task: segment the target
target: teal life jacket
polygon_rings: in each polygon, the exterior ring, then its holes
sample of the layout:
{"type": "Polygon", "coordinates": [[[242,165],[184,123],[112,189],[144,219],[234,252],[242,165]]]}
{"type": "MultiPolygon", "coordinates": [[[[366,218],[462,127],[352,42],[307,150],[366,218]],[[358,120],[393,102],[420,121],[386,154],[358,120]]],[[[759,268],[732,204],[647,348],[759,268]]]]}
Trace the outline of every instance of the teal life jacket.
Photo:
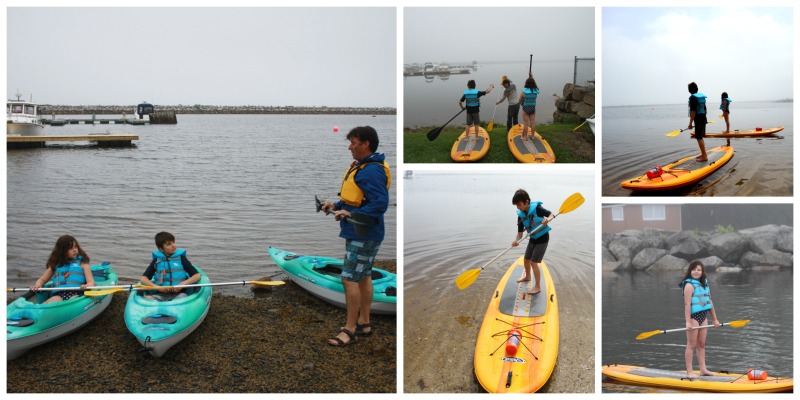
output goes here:
{"type": "Polygon", "coordinates": [[[87,283],[81,264],[83,257],[79,255],[66,264],[56,267],[52,279],[52,287],[79,287],[82,285],[87,283]]]}
{"type": "MultiPolygon", "coordinates": [[[[527,214],[518,209],[517,210],[517,215],[521,220],[527,232],[532,232],[536,228],[540,226],[542,221],[544,218],[536,215],[536,209],[542,202],[531,202],[527,214]]],[[[551,230],[550,226],[548,225],[531,235],[531,239],[537,239],[551,230]]]]}
{"type": "Polygon", "coordinates": [[[692,278],[687,278],[678,285],[683,290],[686,283],[692,284],[694,289],[692,295],[691,314],[695,314],[701,311],[711,310],[713,306],[710,295],[710,288],[708,285],[708,281],[706,278],[705,286],[701,284],[701,282],[692,278]]]}
{"type": "Polygon", "coordinates": [[[722,112],[729,112],[730,103],[733,101],[729,98],[724,98],[720,105],[719,109],[724,111],[722,112]],[[725,101],[729,102],[728,103],[726,108],[726,106],[725,101]]]}
{"type": "Polygon", "coordinates": [[[172,286],[177,285],[189,278],[188,272],[183,267],[180,257],[186,254],[185,249],[178,249],[175,253],[168,257],[162,251],[154,251],[152,254],[153,260],[156,260],[156,269],[154,277],[150,279],[157,285],[162,286],[172,286]]]}
{"type": "Polygon", "coordinates": [[[696,111],[697,114],[706,114],[706,96],[703,94],[698,92],[698,93],[693,94],[689,97],[691,101],[691,97],[695,97],[698,101],[698,103],[696,111]]]}
{"type": "Polygon", "coordinates": [[[464,91],[464,96],[466,100],[466,106],[469,107],[476,107],[480,106],[480,103],[478,95],[479,91],[476,89],[468,89],[464,91]]]}
{"type": "Polygon", "coordinates": [[[537,97],[539,93],[539,89],[535,88],[532,90],[526,87],[523,90],[524,97],[523,100],[523,106],[526,107],[532,106],[536,106],[537,97]]]}

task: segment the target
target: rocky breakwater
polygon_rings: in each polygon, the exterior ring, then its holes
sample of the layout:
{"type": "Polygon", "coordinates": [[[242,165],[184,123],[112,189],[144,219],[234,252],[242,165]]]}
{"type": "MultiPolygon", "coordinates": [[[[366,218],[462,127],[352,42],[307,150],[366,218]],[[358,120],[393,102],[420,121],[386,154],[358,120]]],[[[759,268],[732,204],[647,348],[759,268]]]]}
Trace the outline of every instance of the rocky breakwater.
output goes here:
{"type": "Polygon", "coordinates": [[[581,86],[568,83],[564,85],[563,93],[563,97],[556,96],[555,104],[556,110],[553,115],[554,122],[579,122],[594,115],[595,113],[595,86],[581,86]]]}
{"type": "Polygon", "coordinates": [[[726,232],[722,229],[716,232],[682,231],[678,232],[647,228],[642,231],[629,230],[614,234],[605,234],[602,238],[602,257],[603,269],[621,272],[634,270],[640,271],[685,270],[691,261],[699,260],[710,270],[733,272],[745,270],[774,270],[793,267],[793,227],[774,224],[732,232],[726,232]]]}

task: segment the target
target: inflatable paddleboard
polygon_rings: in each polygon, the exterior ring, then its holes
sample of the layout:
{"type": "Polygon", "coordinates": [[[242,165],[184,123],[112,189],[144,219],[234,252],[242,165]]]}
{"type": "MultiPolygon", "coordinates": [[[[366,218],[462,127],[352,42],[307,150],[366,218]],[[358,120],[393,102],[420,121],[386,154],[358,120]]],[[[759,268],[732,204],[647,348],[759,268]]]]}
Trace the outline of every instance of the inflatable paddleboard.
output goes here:
{"type": "MultiPolygon", "coordinates": [[[[784,129],[783,125],[778,127],[770,128],[765,129],[759,128],[752,130],[733,130],[728,133],[706,133],[704,137],[709,138],[739,138],[756,137],[772,135],[772,134],[783,130],[784,129]]],[[[691,136],[694,137],[694,132],[692,132],[691,136]]]]}
{"type": "Polygon", "coordinates": [[[524,257],[520,257],[510,267],[502,278],[493,294],[478,335],[474,357],[474,367],[478,380],[484,389],[492,393],[530,393],[538,391],[548,380],[555,366],[558,352],[559,334],[558,303],[555,288],[548,269],[544,263],[540,263],[541,274],[540,283],[542,291],[535,295],[527,295],[528,290],[533,287],[533,281],[519,283],[515,282],[524,272],[524,257]],[[520,332],[519,343],[512,355],[508,348],[514,341],[508,337],[511,330],[520,332]]]}
{"type": "Polygon", "coordinates": [[[621,182],[621,186],[626,189],[643,191],[650,190],[670,190],[694,184],[702,180],[720,168],[732,158],[734,154],[734,149],[730,146],[720,146],[707,151],[708,161],[702,162],[694,160],[698,155],[689,156],[676,161],[662,167],[663,172],[654,177],[650,177],[646,174],[621,182]]]}
{"type": "Polygon", "coordinates": [[[767,375],[767,379],[761,380],[750,380],[747,371],[740,373],[716,373],[712,376],[700,376],[699,371],[695,371],[699,378],[689,380],[686,376],[686,371],[674,371],[626,365],[607,365],[602,367],[602,374],[611,379],[629,384],[662,387],[676,389],[717,392],[747,393],[782,392],[793,390],[793,378],[774,378],[767,375]]]}
{"type": "Polygon", "coordinates": [[[474,130],[470,128],[470,134],[468,138],[465,131],[460,135],[453,145],[451,152],[451,158],[457,162],[470,162],[477,161],[484,157],[487,153],[490,145],[490,138],[487,132],[484,128],[480,127],[478,129],[478,137],[476,138],[474,134],[474,130]]]}
{"type": "Polygon", "coordinates": [[[517,124],[509,130],[507,138],[508,144],[511,152],[517,160],[523,163],[555,163],[556,158],[554,153],[548,142],[535,132],[533,136],[529,135],[526,141],[522,140],[522,124],[517,124]]]}

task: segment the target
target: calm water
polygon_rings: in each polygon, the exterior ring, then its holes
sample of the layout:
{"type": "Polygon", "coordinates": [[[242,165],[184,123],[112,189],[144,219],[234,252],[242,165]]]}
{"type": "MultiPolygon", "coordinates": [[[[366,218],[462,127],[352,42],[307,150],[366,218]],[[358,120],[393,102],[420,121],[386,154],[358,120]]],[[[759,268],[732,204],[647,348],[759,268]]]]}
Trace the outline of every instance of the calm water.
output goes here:
{"type": "MultiPolygon", "coordinates": [[[[455,285],[455,280],[462,272],[480,267],[509,247],[516,234],[516,208],[510,203],[515,190],[521,187],[529,191],[533,199],[543,201],[543,206],[556,214],[565,198],[578,191],[587,199],[585,203],[574,211],[559,216],[552,223],[551,239],[545,257],[560,296],[559,305],[563,330],[580,331],[583,337],[594,338],[594,212],[593,175],[589,173],[461,173],[456,172],[446,173],[414,170],[414,179],[404,179],[404,327],[405,333],[404,362],[406,391],[420,392],[469,392],[482,390],[475,380],[472,366],[475,341],[492,292],[511,263],[522,255],[527,242],[507,253],[485,269],[471,286],[461,291],[455,285]],[[577,315],[584,316],[579,327],[570,318],[577,315]]],[[[574,367],[587,372],[593,369],[589,360],[584,359],[574,367]]],[[[572,379],[558,380],[556,370],[552,391],[562,391],[560,385],[572,379]]],[[[572,368],[559,364],[563,373],[572,374],[572,368]]],[[[589,354],[594,355],[593,340],[589,340],[589,354]]]]}
{"type": "MultiPolygon", "coordinates": [[[[164,229],[175,234],[179,246],[186,249],[190,260],[205,270],[213,282],[252,280],[281,273],[266,251],[270,245],[304,254],[343,257],[345,241],[338,237],[338,222],[315,211],[314,195],[334,200],[344,172],[352,160],[345,134],[354,126],[371,125],[377,129],[381,141],[377,151],[385,153],[396,176],[396,120],[395,116],[225,115],[178,115],[178,124],[144,126],[112,125],[45,127],[44,134],[84,134],[94,132],[130,133],[141,136],[133,148],[102,149],[79,143],[7,152],[7,286],[28,287],[42,274],[48,256],[58,236],[71,233],[95,262],[110,261],[123,281],[137,280],[150,262],[150,254],[155,248],[153,236],[164,229]]],[[[396,259],[396,192],[393,184],[386,218],[387,234],[378,258],[396,259]]],[[[235,295],[247,295],[247,287],[214,288],[235,295]]]]}
{"type": "MultiPolygon", "coordinates": [[[[707,366],[712,371],[746,372],[749,367],[766,370],[770,376],[793,376],[793,370],[793,273],[789,271],[776,272],[708,273],[717,316],[721,322],[750,319],[750,323],[740,328],[725,327],[709,330],[706,351],[707,366]]],[[[602,271],[602,362],[645,366],[673,370],[685,370],[684,353],[686,341],[685,332],[659,334],[641,341],[634,339],[638,334],[659,329],[672,329],[685,327],[681,293],[677,285],[683,273],[629,273],[619,274],[609,271],[602,271]]],[[[603,392],[631,391],[632,388],[603,381],[603,392]]],[[[698,369],[696,357],[693,366],[698,369]]]]}
{"type": "MultiPolygon", "coordinates": [[[[689,131],[685,131],[676,137],[666,137],[666,133],[688,126],[687,105],[604,107],[602,119],[603,145],[602,193],[606,196],[627,196],[633,193],[619,186],[620,182],[640,175],[657,165],[664,165],[685,157],[700,153],[696,141],[690,139],[689,131]]],[[[791,196],[793,192],[793,132],[792,103],[762,102],[733,102],[731,117],[731,130],[739,129],[744,130],[784,126],[784,130],[775,134],[776,138],[743,138],[730,140],[736,154],[728,163],[698,185],[703,186],[722,178],[719,182],[703,194],[707,196],[791,196]]],[[[725,125],[715,101],[710,102],[709,112],[710,120],[716,121],[707,126],[707,133],[716,133],[724,131],[725,125]]],[[[725,144],[725,139],[708,137],[705,141],[707,149],[725,144]]],[[[692,188],[666,194],[687,194],[692,188]]]]}
{"type": "MultiPolygon", "coordinates": [[[[492,63],[479,64],[477,71],[472,71],[468,74],[451,75],[442,77],[436,76],[432,79],[421,76],[404,77],[404,127],[441,126],[460,111],[458,102],[467,86],[468,80],[475,80],[477,89],[484,91],[491,84],[496,85],[492,92],[481,98],[480,116],[482,121],[490,121],[497,101],[502,94],[501,77],[505,75],[516,84],[519,96],[528,76],[529,61],[500,64],[492,63]]],[[[563,96],[564,84],[573,82],[573,72],[574,60],[538,62],[534,60],[533,73],[540,90],[536,116],[537,122],[552,122],[555,109],[554,93],[563,96]]],[[[497,108],[494,118],[495,124],[506,124],[508,101],[504,101],[497,108]]],[[[463,114],[451,122],[451,125],[464,125],[467,117],[463,114]]]]}

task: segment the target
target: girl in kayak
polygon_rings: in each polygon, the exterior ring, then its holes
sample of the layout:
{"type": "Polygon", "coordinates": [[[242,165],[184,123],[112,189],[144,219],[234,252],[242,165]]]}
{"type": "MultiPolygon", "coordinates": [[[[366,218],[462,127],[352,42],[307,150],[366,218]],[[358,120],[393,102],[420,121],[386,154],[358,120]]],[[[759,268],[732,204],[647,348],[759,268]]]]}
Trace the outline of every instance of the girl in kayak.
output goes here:
{"type": "Polygon", "coordinates": [[[539,93],[539,89],[534,78],[530,75],[526,81],[523,89],[523,93],[520,95],[519,102],[522,103],[523,115],[523,119],[522,140],[528,140],[528,134],[533,135],[535,132],[535,122],[536,100],[539,93]]]}
{"type": "Polygon", "coordinates": [[[549,234],[550,228],[547,223],[554,218],[552,213],[541,206],[541,202],[531,202],[529,195],[525,190],[520,189],[515,192],[511,202],[517,207],[517,217],[518,233],[515,240],[512,243],[512,247],[516,247],[523,236],[523,231],[532,232],[524,257],[524,264],[525,270],[524,275],[517,280],[517,282],[526,282],[531,280],[531,270],[535,279],[535,284],[527,293],[533,295],[541,293],[539,263],[541,263],[549,241],[549,234]],[[536,228],[542,227],[534,232],[536,228]]]}
{"type": "Polygon", "coordinates": [[[703,264],[699,261],[693,261],[689,265],[685,275],[679,286],[683,290],[684,306],[684,314],[686,323],[687,341],[685,353],[685,359],[687,374],[687,378],[692,379],[697,378],[692,366],[694,352],[696,352],[701,375],[714,375],[706,368],[705,357],[705,345],[708,329],[697,329],[697,327],[707,325],[709,311],[715,328],[721,326],[717,318],[714,306],[711,300],[710,291],[703,264]]]}
{"type": "Polygon", "coordinates": [[[724,119],[726,123],[726,129],[725,133],[730,133],[730,126],[729,117],[730,111],[729,107],[732,100],[728,96],[727,92],[723,92],[721,95],[721,103],[720,108],[722,111],[724,119]]]}
{"type": "MultiPolygon", "coordinates": [[[[90,258],[80,246],[75,238],[69,235],[64,235],[58,238],[46,264],[46,270],[30,289],[35,292],[48,282],[52,281],[54,287],[77,288],[84,289],[88,286],[95,286],[89,263],[90,258]]],[[[76,295],[83,295],[82,291],[75,290],[55,291],[44,303],[49,303],[67,300],[76,295]]]]}

